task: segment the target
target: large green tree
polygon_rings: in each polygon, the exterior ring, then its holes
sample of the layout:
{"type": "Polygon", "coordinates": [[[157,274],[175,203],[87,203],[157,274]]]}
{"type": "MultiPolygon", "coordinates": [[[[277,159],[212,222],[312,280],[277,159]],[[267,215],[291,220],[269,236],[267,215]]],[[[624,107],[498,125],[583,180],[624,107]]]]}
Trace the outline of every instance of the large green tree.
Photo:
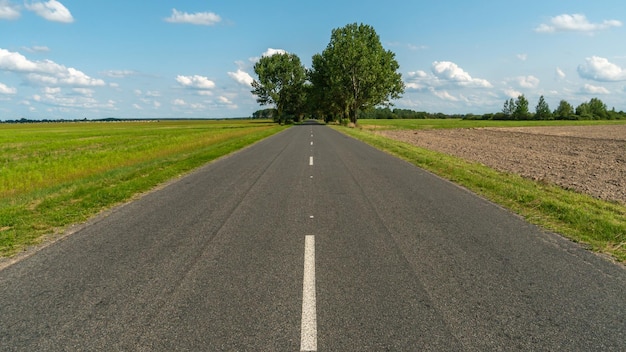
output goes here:
{"type": "Polygon", "coordinates": [[[515,102],[515,108],[513,112],[513,119],[518,120],[528,120],[530,117],[529,107],[529,103],[525,96],[523,94],[519,96],[515,102]]]}
{"type": "Polygon", "coordinates": [[[535,119],[544,120],[552,119],[552,113],[547,102],[546,102],[544,97],[542,94],[539,99],[538,103],[535,110],[535,119]]]}
{"type": "Polygon", "coordinates": [[[313,57],[313,65],[310,78],[315,90],[323,97],[328,105],[327,112],[337,113],[347,115],[353,123],[357,122],[359,110],[369,109],[379,105],[390,105],[390,100],[399,98],[404,91],[404,85],[402,81],[398,63],[393,52],[384,49],[374,28],[368,25],[354,23],[332,30],[330,42],[322,54],[313,57]]]}
{"type": "Polygon", "coordinates": [[[558,107],[557,108],[554,112],[553,115],[555,119],[562,120],[568,120],[573,118],[574,113],[574,109],[572,105],[568,102],[565,100],[561,100],[558,107]]]}
{"type": "Polygon", "coordinates": [[[269,56],[264,56],[255,64],[254,70],[259,79],[252,82],[252,93],[257,96],[257,102],[263,105],[269,105],[273,104],[276,108],[277,115],[275,119],[282,123],[289,118],[298,118],[303,111],[305,100],[305,91],[306,71],[297,55],[288,53],[280,53],[269,56]]]}

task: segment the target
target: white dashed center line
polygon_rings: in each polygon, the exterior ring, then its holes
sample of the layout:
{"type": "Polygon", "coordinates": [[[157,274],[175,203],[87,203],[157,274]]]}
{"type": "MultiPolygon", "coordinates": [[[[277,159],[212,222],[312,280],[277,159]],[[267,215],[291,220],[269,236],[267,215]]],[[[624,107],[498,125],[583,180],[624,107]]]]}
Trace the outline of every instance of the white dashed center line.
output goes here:
{"type": "Polygon", "coordinates": [[[310,156],[309,161],[309,166],[313,166],[313,156],[310,156]]]}
{"type": "Polygon", "coordinates": [[[315,237],[308,234],[305,238],[304,263],[303,288],[302,313],[301,332],[301,351],[317,351],[317,333],[316,310],[315,270],[315,237]]]}

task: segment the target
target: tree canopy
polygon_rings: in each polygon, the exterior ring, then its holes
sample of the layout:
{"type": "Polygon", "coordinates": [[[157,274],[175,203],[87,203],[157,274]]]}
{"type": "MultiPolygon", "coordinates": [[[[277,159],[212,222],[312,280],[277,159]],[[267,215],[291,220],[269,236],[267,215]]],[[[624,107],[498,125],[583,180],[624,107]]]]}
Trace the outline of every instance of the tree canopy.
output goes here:
{"type": "Polygon", "coordinates": [[[389,105],[391,100],[399,98],[404,91],[404,86],[394,53],[384,49],[374,28],[368,25],[354,23],[332,30],[330,42],[324,51],[313,58],[313,66],[310,76],[314,89],[324,97],[327,113],[341,113],[350,118],[351,122],[356,123],[359,110],[368,109],[380,105],[389,105]]]}
{"type": "Polygon", "coordinates": [[[253,88],[252,93],[257,96],[257,101],[262,105],[274,104],[280,122],[284,121],[287,116],[301,116],[305,111],[316,117],[337,118],[348,118],[356,124],[360,111],[380,106],[391,106],[391,100],[399,98],[404,91],[404,85],[394,53],[384,49],[373,27],[367,25],[354,23],[333,30],[329,44],[321,54],[315,54],[312,59],[312,68],[306,72],[296,54],[279,54],[263,57],[254,67],[255,72],[259,78],[252,83],[253,88]]]}
{"type": "Polygon", "coordinates": [[[288,53],[277,53],[277,54],[262,57],[254,66],[254,70],[259,79],[253,81],[252,86],[253,88],[252,93],[257,96],[257,102],[263,105],[274,104],[277,111],[276,117],[280,123],[285,122],[288,116],[296,116],[300,114],[305,101],[305,93],[304,86],[306,79],[306,71],[297,55],[288,53]]]}

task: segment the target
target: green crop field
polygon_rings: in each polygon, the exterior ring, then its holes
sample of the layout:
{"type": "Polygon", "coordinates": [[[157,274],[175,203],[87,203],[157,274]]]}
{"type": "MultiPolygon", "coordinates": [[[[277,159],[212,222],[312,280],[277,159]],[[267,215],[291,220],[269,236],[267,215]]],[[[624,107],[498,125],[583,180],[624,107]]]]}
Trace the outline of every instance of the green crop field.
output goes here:
{"type": "Polygon", "coordinates": [[[246,146],[285,128],[266,121],[217,121],[197,120],[186,121],[168,120],[170,121],[100,123],[92,122],[16,124],[0,124],[0,256],[9,256],[63,231],[66,226],[83,221],[103,210],[148,190],[167,180],[189,171],[219,157],[246,146]]]}

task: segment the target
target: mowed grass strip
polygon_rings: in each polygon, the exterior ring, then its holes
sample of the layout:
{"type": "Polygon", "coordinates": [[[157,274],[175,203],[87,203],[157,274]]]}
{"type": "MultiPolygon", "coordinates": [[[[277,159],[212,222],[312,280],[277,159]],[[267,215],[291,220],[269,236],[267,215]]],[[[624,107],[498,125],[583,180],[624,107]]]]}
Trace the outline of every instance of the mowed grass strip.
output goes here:
{"type": "Polygon", "coordinates": [[[0,125],[0,256],[10,256],[55,234],[61,233],[68,225],[82,222],[103,210],[125,201],[166,181],[273,134],[285,128],[269,122],[249,121],[198,121],[38,124],[0,125]]]}
{"type": "Polygon", "coordinates": [[[580,243],[597,252],[607,254],[621,262],[626,264],[626,206],[620,204],[599,200],[592,197],[564,189],[555,185],[532,181],[513,174],[499,172],[480,164],[469,162],[459,158],[417,147],[410,144],[383,137],[362,129],[337,127],[339,131],[410,162],[433,173],[458,184],[522,216],[528,221],[580,243]]]}

